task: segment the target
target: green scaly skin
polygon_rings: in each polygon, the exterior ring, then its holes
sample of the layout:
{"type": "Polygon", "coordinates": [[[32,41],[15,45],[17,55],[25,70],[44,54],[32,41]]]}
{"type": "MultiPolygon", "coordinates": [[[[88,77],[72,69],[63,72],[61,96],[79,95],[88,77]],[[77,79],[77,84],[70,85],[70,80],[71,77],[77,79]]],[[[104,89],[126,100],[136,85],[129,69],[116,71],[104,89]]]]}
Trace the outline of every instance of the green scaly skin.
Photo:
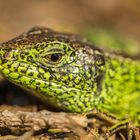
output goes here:
{"type": "Polygon", "coordinates": [[[30,92],[44,101],[51,104],[51,105],[66,111],[73,112],[81,113],[90,111],[94,109],[98,109],[102,112],[105,112],[114,114],[119,118],[124,118],[127,113],[136,124],[140,117],[140,62],[136,60],[104,51],[88,43],[83,39],[75,35],[57,32],[47,28],[39,27],[35,27],[29,31],[24,33],[18,37],[7,42],[2,43],[0,46],[0,72],[10,81],[24,88],[29,89],[33,92],[30,92]]]}

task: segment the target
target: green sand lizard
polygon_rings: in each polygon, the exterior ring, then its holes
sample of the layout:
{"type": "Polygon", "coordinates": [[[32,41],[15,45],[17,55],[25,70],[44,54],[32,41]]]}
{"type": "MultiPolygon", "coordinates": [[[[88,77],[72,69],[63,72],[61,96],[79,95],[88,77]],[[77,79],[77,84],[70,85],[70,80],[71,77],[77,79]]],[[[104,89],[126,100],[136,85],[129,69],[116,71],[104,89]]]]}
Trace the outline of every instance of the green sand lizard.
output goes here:
{"type": "Polygon", "coordinates": [[[15,84],[27,89],[31,90],[31,94],[38,97],[42,100],[52,105],[65,111],[72,112],[82,113],[91,111],[97,109],[103,112],[110,113],[115,115],[119,118],[124,118],[127,114],[138,126],[140,118],[140,61],[131,59],[131,58],[118,55],[112,52],[108,52],[89,43],[83,39],[76,35],[58,32],[52,30],[47,28],[41,27],[36,27],[24,33],[18,37],[6,42],[0,44],[0,72],[10,81],[15,84]]]}

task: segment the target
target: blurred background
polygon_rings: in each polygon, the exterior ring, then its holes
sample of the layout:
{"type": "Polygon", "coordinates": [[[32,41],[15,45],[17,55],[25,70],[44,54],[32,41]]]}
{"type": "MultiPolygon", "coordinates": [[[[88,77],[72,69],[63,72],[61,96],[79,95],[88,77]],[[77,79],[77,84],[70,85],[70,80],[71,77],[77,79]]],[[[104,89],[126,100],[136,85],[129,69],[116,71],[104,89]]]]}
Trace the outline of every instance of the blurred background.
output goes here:
{"type": "MultiPolygon", "coordinates": [[[[140,46],[136,43],[140,41],[140,0],[27,0],[0,0],[0,42],[8,40],[16,36],[34,26],[44,26],[55,29],[55,30],[81,34],[85,36],[90,40],[94,42],[104,42],[100,45],[107,43],[108,42],[112,44],[108,44],[112,46],[116,45],[116,39],[114,43],[114,38],[117,38],[116,35],[125,37],[137,40],[133,42],[126,42],[127,45],[130,44],[133,46],[140,46]],[[112,33],[113,32],[114,37],[112,40],[112,33]],[[111,40],[111,42],[108,41],[111,40]]],[[[119,45],[124,45],[119,37],[119,45]]],[[[139,49],[136,49],[135,52],[139,52],[139,49]]],[[[131,51],[134,50],[131,46],[131,51]]]]}

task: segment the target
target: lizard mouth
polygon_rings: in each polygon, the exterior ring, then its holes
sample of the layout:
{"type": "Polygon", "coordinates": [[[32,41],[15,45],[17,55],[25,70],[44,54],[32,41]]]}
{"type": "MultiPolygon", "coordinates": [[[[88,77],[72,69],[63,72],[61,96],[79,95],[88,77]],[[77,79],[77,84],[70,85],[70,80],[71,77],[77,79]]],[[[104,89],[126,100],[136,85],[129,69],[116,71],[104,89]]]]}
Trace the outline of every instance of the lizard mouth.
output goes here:
{"type": "MultiPolygon", "coordinates": [[[[29,87],[34,89],[36,88],[39,86],[39,82],[41,84],[46,83],[47,85],[51,84],[49,82],[49,77],[46,77],[46,79],[42,78],[42,77],[39,72],[38,69],[39,68],[34,66],[34,65],[23,62],[13,61],[8,61],[0,59],[0,70],[3,75],[9,80],[12,82],[19,84],[26,85],[24,86],[28,85],[32,86],[30,84],[37,86],[35,87],[29,87]],[[35,82],[36,80],[36,83],[33,84],[33,82],[35,82]],[[5,61],[7,62],[4,62],[5,61]]],[[[54,84],[56,84],[55,82],[54,84]]]]}
{"type": "MultiPolygon", "coordinates": [[[[44,92],[48,91],[48,93],[51,87],[53,91],[53,92],[57,90],[58,91],[63,92],[69,90],[78,91],[80,92],[81,90],[74,87],[69,87],[64,85],[60,85],[59,83],[50,80],[50,74],[47,75],[46,73],[45,78],[43,76],[45,75],[43,75],[39,72],[39,68],[31,64],[26,63],[24,62],[12,61],[8,61],[4,62],[5,61],[0,59],[0,70],[3,75],[10,81],[13,83],[18,85],[29,89],[38,90],[44,92]],[[1,63],[1,61],[3,62],[3,63],[1,63]],[[46,89],[50,88],[49,89],[49,90],[46,89]]],[[[85,92],[87,92],[87,90],[82,90],[85,92]]]]}

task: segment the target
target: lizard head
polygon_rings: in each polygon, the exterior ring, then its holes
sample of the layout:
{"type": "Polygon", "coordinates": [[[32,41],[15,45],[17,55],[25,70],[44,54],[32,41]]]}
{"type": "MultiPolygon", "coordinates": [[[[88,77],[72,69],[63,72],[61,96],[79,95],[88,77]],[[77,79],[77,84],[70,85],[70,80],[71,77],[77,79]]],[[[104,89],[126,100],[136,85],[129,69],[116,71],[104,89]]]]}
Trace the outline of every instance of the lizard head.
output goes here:
{"type": "Polygon", "coordinates": [[[7,79],[16,84],[22,87],[33,90],[33,94],[48,102],[52,105],[52,104],[68,111],[79,112],[85,112],[93,109],[95,105],[97,93],[100,89],[100,85],[101,79],[105,70],[104,66],[105,64],[104,58],[102,53],[95,47],[89,44],[83,39],[78,36],[70,34],[58,32],[52,30],[47,28],[41,27],[36,27],[24,33],[18,37],[11,40],[0,45],[0,71],[7,79]]]}

